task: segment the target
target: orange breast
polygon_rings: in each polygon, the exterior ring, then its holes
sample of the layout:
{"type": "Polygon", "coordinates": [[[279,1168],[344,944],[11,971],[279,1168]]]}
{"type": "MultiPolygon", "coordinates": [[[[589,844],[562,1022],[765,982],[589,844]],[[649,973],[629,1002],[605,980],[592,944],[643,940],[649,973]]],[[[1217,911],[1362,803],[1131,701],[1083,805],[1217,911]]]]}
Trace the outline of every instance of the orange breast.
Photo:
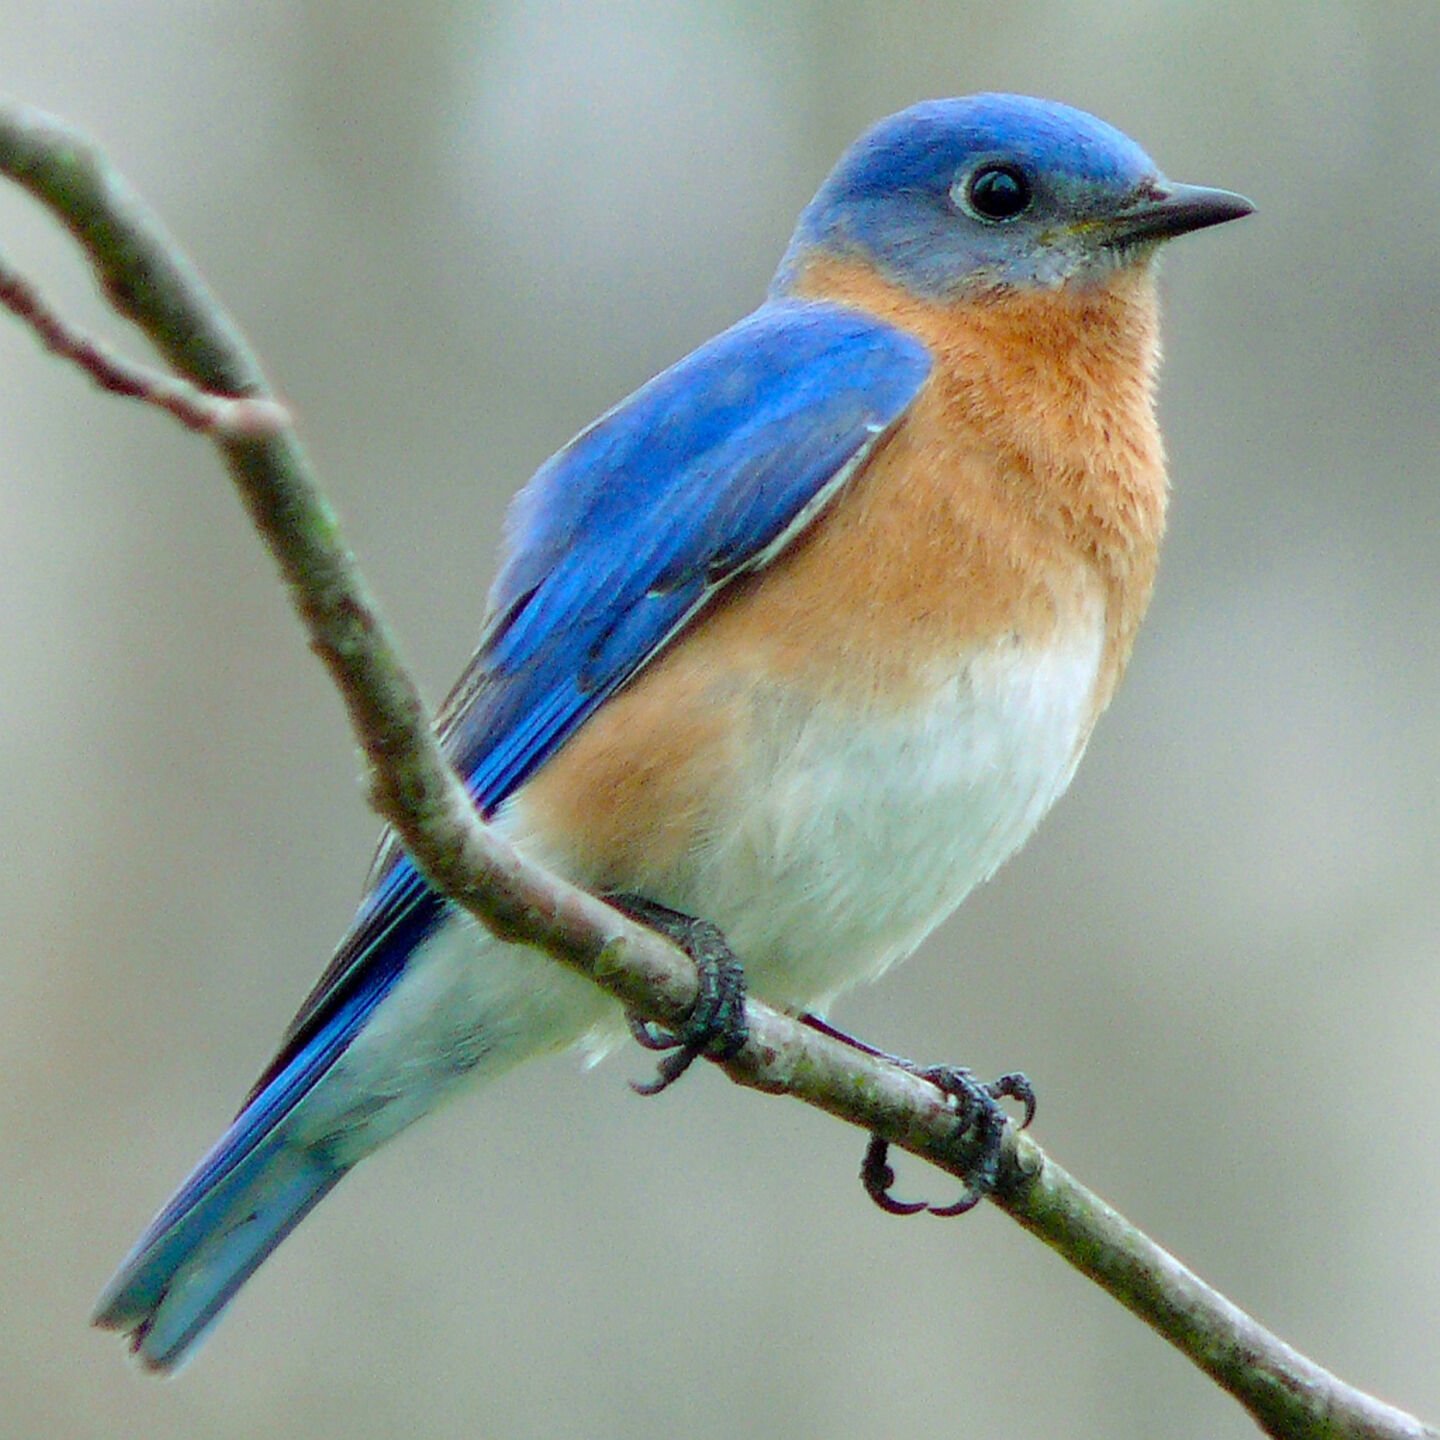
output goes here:
{"type": "Polygon", "coordinates": [[[826,259],[807,270],[801,292],[858,306],[921,337],[936,356],[935,372],[909,414],[816,525],[766,570],[730,586],[673,647],[597,713],[526,788],[523,808],[544,834],[568,836],[574,862],[593,884],[638,884],[646,874],[666,875],[705,832],[708,817],[764,735],[764,694],[775,689],[872,710],[901,707],[987,646],[1062,643],[1102,605],[1107,636],[1090,722],[1111,698],[1149,596],[1164,513],[1164,461],[1151,407],[1157,309],[1150,277],[1121,271],[1105,290],[998,297],[951,307],[917,300],[861,267],[826,259]]]}
{"type": "Polygon", "coordinates": [[[1114,272],[1103,285],[992,293],[949,305],[917,298],[853,261],[819,258],[807,266],[798,288],[801,294],[856,306],[920,337],[936,357],[935,374],[905,428],[921,458],[915,482],[925,490],[949,490],[961,521],[948,541],[983,558],[981,575],[961,602],[992,613],[1047,591],[1076,561],[1103,587],[1109,643],[1095,713],[1109,703],[1151,595],[1164,523],[1167,488],[1163,448],[1154,412],[1154,386],[1159,356],[1157,293],[1152,270],[1145,263],[1114,272]]]}

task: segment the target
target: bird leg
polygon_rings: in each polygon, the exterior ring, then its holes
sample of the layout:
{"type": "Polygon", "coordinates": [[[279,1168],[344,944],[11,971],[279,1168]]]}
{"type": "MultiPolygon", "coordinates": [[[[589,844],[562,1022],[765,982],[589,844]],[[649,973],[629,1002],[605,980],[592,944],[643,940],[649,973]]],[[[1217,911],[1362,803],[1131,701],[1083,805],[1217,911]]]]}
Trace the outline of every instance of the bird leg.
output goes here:
{"type": "Polygon", "coordinates": [[[744,970],[719,928],[710,922],[670,909],[637,894],[614,893],[603,896],[606,902],[639,923],[662,934],[689,956],[697,968],[698,998],[683,1023],[673,1032],[631,1013],[627,1016],[632,1036],[646,1050],[671,1052],[658,1061],[656,1080],[631,1085],[638,1094],[655,1095],[672,1085],[701,1055],[718,1060],[731,1059],[749,1040],[745,1012],[746,987],[744,970]]]}
{"type": "Polygon", "coordinates": [[[872,1133],[859,1174],[865,1191],[876,1204],[888,1213],[903,1216],[925,1211],[941,1217],[964,1214],[993,1192],[998,1182],[1000,1158],[1006,1115],[998,1102],[1007,1098],[1018,1100],[1025,1108],[1020,1128],[1027,1128],[1036,1113],[1036,1094],[1029,1080],[1019,1072],[1007,1074],[990,1083],[981,1082],[967,1068],[954,1066],[923,1066],[873,1047],[809,1012],[800,1016],[802,1023],[867,1055],[888,1061],[935,1085],[956,1102],[957,1139],[970,1135],[976,1158],[969,1171],[966,1190],[957,1201],[945,1206],[899,1200],[890,1193],[896,1177],[888,1161],[889,1141],[872,1133]]]}

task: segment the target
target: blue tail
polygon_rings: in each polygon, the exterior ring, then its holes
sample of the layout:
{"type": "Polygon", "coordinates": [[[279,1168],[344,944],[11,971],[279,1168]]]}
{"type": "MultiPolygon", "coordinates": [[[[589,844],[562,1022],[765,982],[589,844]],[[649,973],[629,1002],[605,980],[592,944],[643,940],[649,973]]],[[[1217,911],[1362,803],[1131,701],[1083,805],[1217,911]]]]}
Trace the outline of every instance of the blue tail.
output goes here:
{"type": "Polygon", "coordinates": [[[249,1276],[345,1173],[345,1169],[313,1151],[287,1144],[273,1134],[247,1147],[243,1114],[139,1241],[99,1299],[94,1323],[129,1334],[134,1352],[148,1369],[169,1372],[186,1357],[249,1276]],[[236,1140],[247,1153],[236,1157],[236,1140]]]}
{"type": "MultiPolygon", "coordinates": [[[[233,1123],[140,1238],[99,1299],[93,1323],[127,1334],[142,1364],[155,1371],[170,1371],[183,1361],[246,1280],[367,1149],[350,1133],[344,1158],[335,1153],[336,1130],[301,1117],[318,1086],[401,977],[409,954],[440,915],[440,901],[418,883],[379,892],[399,906],[398,917],[387,912],[367,929],[361,924],[340,957],[348,962],[321,1001],[311,1003],[233,1123]]],[[[368,1097],[353,1097],[363,1115],[368,1097]]],[[[379,911],[361,911],[362,922],[379,911]]]]}
{"type": "Polygon", "coordinates": [[[346,1047],[394,977],[345,1005],[264,1082],[222,1137],[143,1234],[99,1299],[93,1323],[128,1334],[139,1360],[151,1370],[168,1371],[179,1365],[249,1276],[339,1180],[358,1156],[342,1162],[325,1148],[301,1143],[296,1137],[295,1113],[346,1047]]]}

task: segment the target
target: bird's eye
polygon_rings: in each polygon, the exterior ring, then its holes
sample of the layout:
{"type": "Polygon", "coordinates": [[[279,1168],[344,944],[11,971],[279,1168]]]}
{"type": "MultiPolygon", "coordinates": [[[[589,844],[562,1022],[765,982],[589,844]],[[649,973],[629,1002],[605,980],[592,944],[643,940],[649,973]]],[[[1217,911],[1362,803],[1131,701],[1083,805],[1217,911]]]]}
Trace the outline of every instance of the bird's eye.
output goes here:
{"type": "Polygon", "coordinates": [[[965,208],[979,219],[993,223],[1009,221],[1023,213],[1031,204],[1033,192],[1029,181],[1020,169],[1008,165],[986,165],[955,187],[965,208]]]}

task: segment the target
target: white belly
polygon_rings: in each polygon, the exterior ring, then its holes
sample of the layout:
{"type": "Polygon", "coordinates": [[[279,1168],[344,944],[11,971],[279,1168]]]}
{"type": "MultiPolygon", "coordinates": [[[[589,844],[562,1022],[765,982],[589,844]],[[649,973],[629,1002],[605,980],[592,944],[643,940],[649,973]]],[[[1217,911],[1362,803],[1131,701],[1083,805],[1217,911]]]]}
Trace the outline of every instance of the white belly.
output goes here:
{"type": "MultiPolygon", "coordinates": [[[[924,702],[900,712],[877,701],[868,717],[775,693],[758,695],[749,762],[714,805],[705,839],[660,886],[646,884],[650,898],[718,923],[743,962],[754,994],[782,1007],[819,1009],[853,983],[873,978],[912,949],[1023,842],[1070,781],[1087,735],[1104,639],[1099,614],[1065,646],[1041,651],[1000,643],[936,679],[924,702]]],[[[468,1077],[498,1074],[528,1056],[588,1039],[600,1051],[624,1032],[617,1006],[594,987],[529,948],[499,943],[461,912],[453,912],[418,948],[397,985],[330,1074],[300,1107],[299,1128],[354,1159],[433,1107],[468,1077]]],[[[501,827],[539,860],[554,864],[562,851],[532,830],[522,794],[506,810],[501,827]]]]}
{"type": "Polygon", "coordinates": [[[769,757],[736,792],[729,815],[666,902],[712,919],[725,930],[760,996],[782,1005],[819,1008],[852,983],[873,978],[912,950],[969,892],[1020,847],[1072,777],[1088,732],[1103,641],[1099,616],[1068,647],[1037,653],[1007,644],[975,656],[957,672],[937,679],[925,703],[899,714],[880,711],[861,721],[851,712],[818,707],[796,715],[780,702],[765,750],[769,757]]]}

